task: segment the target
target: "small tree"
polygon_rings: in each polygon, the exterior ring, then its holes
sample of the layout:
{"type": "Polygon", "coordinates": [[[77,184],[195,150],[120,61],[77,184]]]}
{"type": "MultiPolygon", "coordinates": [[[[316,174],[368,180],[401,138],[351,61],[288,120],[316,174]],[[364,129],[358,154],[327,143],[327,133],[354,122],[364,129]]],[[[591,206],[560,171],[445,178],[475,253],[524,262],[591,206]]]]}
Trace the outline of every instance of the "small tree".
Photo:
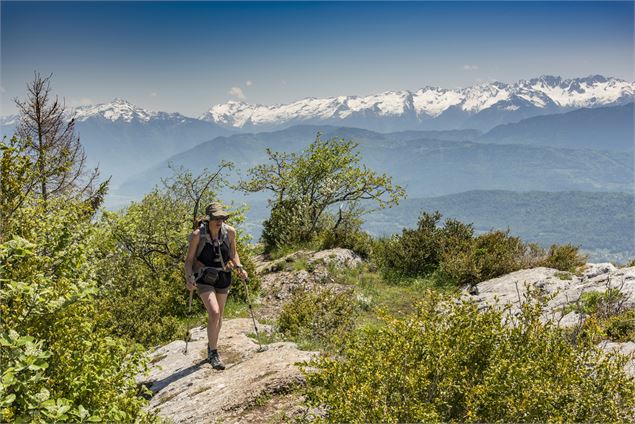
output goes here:
{"type": "MultiPolygon", "coordinates": [[[[395,205],[406,194],[402,187],[392,184],[392,178],[384,174],[379,174],[360,164],[361,158],[359,152],[355,151],[357,143],[336,137],[326,140],[321,140],[319,132],[315,141],[301,154],[291,154],[267,151],[269,163],[260,165],[249,170],[249,179],[240,183],[239,188],[246,192],[258,192],[266,190],[275,193],[275,198],[270,200],[270,205],[278,216],[286,216],[283,210],[287,204],[296,207],[301,204],[304,212],[299,215],[296,210],[292,215],[301,218],[294,241],[301,242],[313,239],[319,233],[321,220],[328,212],[328,208],[337,204],[344,205],[352,202],[367,201],[375,202],[379,208],[395,205]]],[[[268,231],[277,232],[289,224],[284,219],[268,231]]],[[[337,225],[341,224],[341,219],[333,220],[337,225]]],[[[361,214],[369,211],[358,209],[361,214]]],[[[278,246],[265,245],[270,249],[278,246]]]]}
{"type": "MultiPolygon", "coordinates": [[[[19,138],[27,152],[33,159],[39,187],[39,194],[45,202],[49,197],[70,194],[90,198],[95,194],[94,185],[98,176],[98,170],[86,171],[86,156],[80,142],[79,137],[75,133],[75,119],[68,120],[65,105],[59,102],[58,98],[52,99],[50,85],[51,75],[43,77],[36,71],[33,81],[26,85],[28,93],[25,100],[14,99],[20,115],[17,131],[19,138]]],[[[96,196],[100,201],[103,197],[107,183],[102,183],[96,191],[96,196]]]]}

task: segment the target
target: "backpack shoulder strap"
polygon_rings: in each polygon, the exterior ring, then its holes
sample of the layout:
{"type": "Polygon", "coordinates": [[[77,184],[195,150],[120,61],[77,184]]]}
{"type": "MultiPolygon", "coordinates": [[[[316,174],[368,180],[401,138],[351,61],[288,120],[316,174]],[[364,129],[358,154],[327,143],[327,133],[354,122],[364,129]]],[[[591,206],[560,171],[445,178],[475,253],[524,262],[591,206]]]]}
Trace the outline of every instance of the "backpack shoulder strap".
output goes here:
{"type": "Polygon", "coordinates": [[[219,239],[226,243],[227,245],[228,246],[229,246],[229,242],[228,231],[225,223],[223,222],[221,226],[219,239]]]}
{"type": "Polygon", "coordinates": [[[212,244],[212,241],[210,235],[208,226],[208,222],[204,221],[199,225],[199,241],[197,249],[196,257],[199,257],[204,248],[206,243],[212,244]]]}

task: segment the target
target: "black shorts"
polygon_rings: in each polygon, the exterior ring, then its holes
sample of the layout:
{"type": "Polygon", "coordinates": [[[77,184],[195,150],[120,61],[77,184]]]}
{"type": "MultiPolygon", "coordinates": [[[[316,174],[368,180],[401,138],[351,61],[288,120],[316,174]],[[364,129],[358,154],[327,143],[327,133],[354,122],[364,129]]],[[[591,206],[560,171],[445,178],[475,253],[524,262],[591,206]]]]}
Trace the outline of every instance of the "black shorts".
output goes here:
{"type": "Polygon", "coordinates": [[[200,278],[196,280],[197,290],[199,294],[206,293],[212,291],[223,294],[228,293],[232,280],[232,274],[230,270],[229,272],[223,271],[219,271],[217,280],[212,286],[206,283],[200,278]]]}

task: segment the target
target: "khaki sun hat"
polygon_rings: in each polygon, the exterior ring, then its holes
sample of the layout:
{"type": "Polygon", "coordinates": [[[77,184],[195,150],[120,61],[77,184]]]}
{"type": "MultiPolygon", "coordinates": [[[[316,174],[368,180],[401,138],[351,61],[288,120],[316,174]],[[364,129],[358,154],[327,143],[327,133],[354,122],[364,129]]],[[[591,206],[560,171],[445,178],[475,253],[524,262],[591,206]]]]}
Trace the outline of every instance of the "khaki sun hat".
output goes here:
{"type": "Polygon", "coordinates": [[[226,219],[231,215],[223,209],[223,205],[217,202],[212,202],[207,206],[205,210],[208,220],[218,219],[223,218],[221,219],[226,219]]]}

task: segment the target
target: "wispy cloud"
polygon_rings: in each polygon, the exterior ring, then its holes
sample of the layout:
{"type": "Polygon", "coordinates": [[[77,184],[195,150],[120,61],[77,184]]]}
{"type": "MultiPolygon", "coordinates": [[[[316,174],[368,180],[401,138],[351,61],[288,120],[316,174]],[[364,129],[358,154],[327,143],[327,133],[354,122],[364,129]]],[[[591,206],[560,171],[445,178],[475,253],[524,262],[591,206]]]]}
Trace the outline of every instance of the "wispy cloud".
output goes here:
{"type": "Polygon", "coordinates": [[[246,86],[249,87],[253,85],[253,82],[251,80],[247,80],[245,83],[246,86]]]}
{"type": "Polygon", "coordinates": [[[463,65],[463,70],[468,71],[474,71],[479,69],[479,66],[477,65],[473,65],[465,64],[467,65],[463,65]]]}
{"type": "Polygon", "coordinates": [[[245,100],[246,98],[241,88],[239,87],[233,87],[229,90],[228,94],[240,100],[245,100]]]}
{"type": "Polygon", "coordinates": [[[150,93],[150,96],[153,97],[157,97],[158,93],[153,91],[153,92],[150,93]]]}

